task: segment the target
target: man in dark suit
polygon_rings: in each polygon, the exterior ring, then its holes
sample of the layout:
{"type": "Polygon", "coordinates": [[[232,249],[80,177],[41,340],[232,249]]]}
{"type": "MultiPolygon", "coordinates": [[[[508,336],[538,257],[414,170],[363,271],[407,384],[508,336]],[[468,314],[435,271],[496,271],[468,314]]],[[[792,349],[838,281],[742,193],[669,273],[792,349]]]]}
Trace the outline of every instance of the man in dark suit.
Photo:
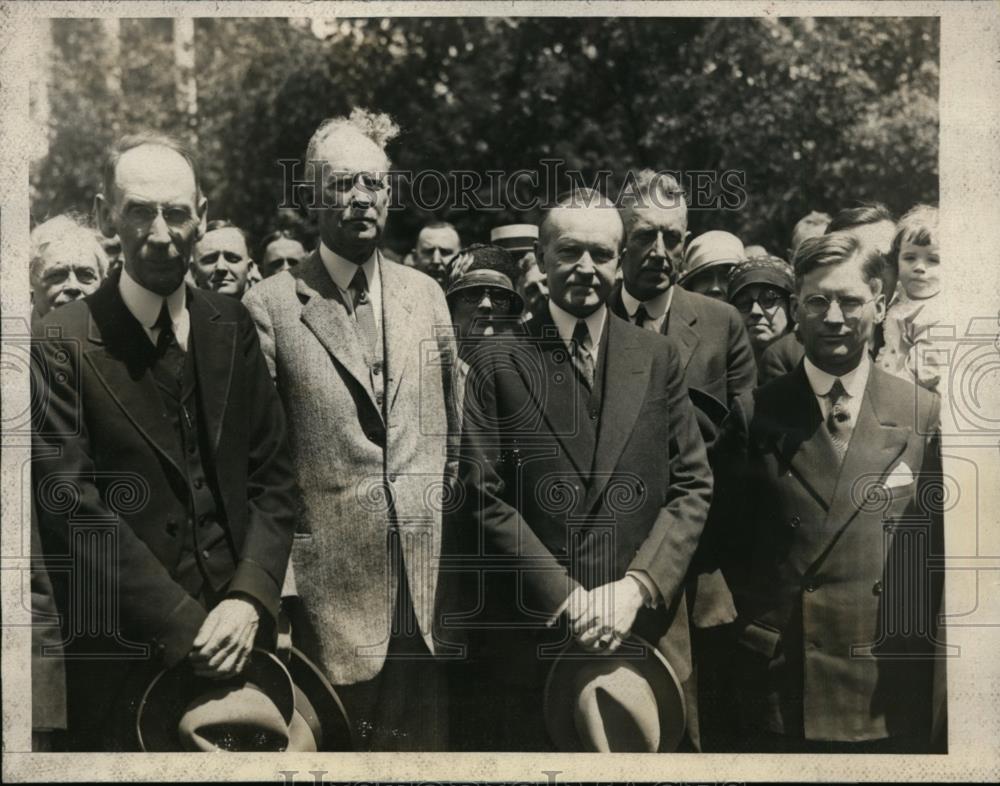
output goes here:
{"type": "Polygon", "coordinates": [[[745,743],[749,750],[788,752],[926,752],[943,739],[943,679],[935,680],[935,667],[942,664],[937,621],[941,598],[941,574],[930,571],[929,560],[944,555],[940,505],[939,397],[874,368],[866,349],[885,309],[879,254],[848,233],[806,239],[796,255],[797,319],[806,357],[795,370],[736,402],[721,445],[736,464],[721,471],[718,493],[731,503],[722,512],[733,557],[726,569],[737,599],[745,743]]]}
{"type": "MultiPolygon", "coordinates": [[[[895,219],[886,207],[879,202],[840,210],[828,224],[824,234],[844,232],[854,235],[867,248],[878,252],[882,257],[879,275],[883,282],[883,291],[888,301],[895,290],[898,271],[891,261],[889,253],[895,232],[895,219]]],[[[792,371],[800,362],[805,354],[797,332],[788,334],[777,341],[762,354],[760,380],[762,384],[792,371]]],[[[870,349],[874,358],[882,344],[882,324],[877,324],[873,332],[870,349]]]]}
{"type": "Polygon", "coordinates": [[[585,650],[613,652],[631,630],[639,633],[668,656],[693,701],[689,635],[683,581],[702,530],[711,493],[711,476],[694,412],[682,380],[680,359],[673,343],[611,317],[605,306],[617,267],[623,225],[615,210],[585,204],[597,196],[584,191],[552,209],[540,232],[540,260],[549,282],[550,300],[529,324],[527,336],[503,338],[473,354],[466,400],[461,473],[467,497],[467,520],[481,524],[485,605],[481,652],[488,676],[480,686],[482,704],[502,716],[490,725],[494,745],[509,750],[549,750],[540,709],[545,676],[559,645],[573,639],[585,650]],[[567,627],[548,628],[565,612],[567,627]]]}
{"type": "MultiPolygon", "coordinates": [[[[688,386],[709,454],[733,399],[756,386],[757,370],[741,314],[728,303],[687,290],[678,285],[688,235],[686,202],[678,183],[672,176],[645,170],[634,177],[635,189],[623,200],[622,213],[626,234],[622,264],[623,282],[611,293],[610,308],[616,315],[646,329],[667,335],[677,345],[684,383],[688,386]]],[[[688,591],[692,625],[697,629],[694,643],[700,683],[699,710],[709,714],[699,726],[706,736],[705,745],[718,748],[727,744],[723,737],[730,725],[725,678],[724,652],[728,645],[726,625],[735,619],[735,608],[715,559],[714,533],[708,528],[694,561],[688,591]]]]}
{"type": "Polygon", "coordinates": [[[624,202],[621,213],[625,228],[625,243],[622,261],[623,280],[612,292],[609,305],[614,314],[641,327],[670,336],[677,345],[685,382],[692,391],[704,437],[710,445],[733,399],[756,385],[756,371],[752,350],[740,314],[730,304],[676,287],[687,239],[687,206],[677,181],[669,175],[644,170],[634,177],[636,188],[624,202]]]}
{"type": "Polygon", "coordinates": [[[47,559],[67,562],[51,574],[70,635],[67,645],[70,746],[80,750],[129,750],[136,745],[133,713],[141,687],[153,670],[188,659],[195,674],[221,679],[241,673],[256,639],[265,646],[273,641],[280,592],[293,534],[293,476],[286,448],[284,416],[247,311],[236,301],[184,286],[192,246],[204,227],[206,208],[192,155],[172,138],[150,134],[125,137],[110,152],[96,209],[105,235],[120,234],[125,264],[92,295],[50,313],[38,326],[34,348],[40,380],[32,472],[41,538],[47,559]]]}

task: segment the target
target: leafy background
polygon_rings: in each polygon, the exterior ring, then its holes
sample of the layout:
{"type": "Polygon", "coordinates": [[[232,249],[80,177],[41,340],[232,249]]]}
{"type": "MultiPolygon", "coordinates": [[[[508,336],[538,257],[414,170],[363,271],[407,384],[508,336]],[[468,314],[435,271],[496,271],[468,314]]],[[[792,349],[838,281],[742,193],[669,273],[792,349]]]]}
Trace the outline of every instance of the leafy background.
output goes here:
{"type": "MultiPolygon", "coordinates": [[[[31,169],[33,220],[71,209],[88,211],[97,188],[102,150],[119,134],[145,127],[178,133],[197,143],[212,217],[229,217],[258,237],[278,222],[295,222],[294,214],[277,215],[283,176],[277,160],[301,158],[310,135],[320,121],[360,105],[391,113],[404,131],[389,151],[397,168],[408,170],[538,170],[542,159],[557,158],[591,178],[602,169],[621,175],[630,167],[744,172],[749,199],[739,210],[711,209],[691,212],[693,232],[722,227],[781,254],[796,220],[813,208],[830,212],[863,200],[881,200],[898,213],[919,201],[937,202],[938,156],[939,24],[936,18],[730,18],[724,19],[526,18],[196,19],[193,73],[179,73],[174,57],[175,24],[169,19],[122,19],[113,46],[100,19],[53,20],[47,152],[31,169]],[[178,101],[178,80],[194,79],[198,112],[188,113],[178,101]]],[[[465,242],[485,240],[491,227],[510,220],[538,220],[535,213],[454,209],[435,216],[456,222],[465,242]]],[[[388,227],[387,244],[400,252],[410,248],[418,228],[432,216],[414,208],[406,192],[388,227]]]]}

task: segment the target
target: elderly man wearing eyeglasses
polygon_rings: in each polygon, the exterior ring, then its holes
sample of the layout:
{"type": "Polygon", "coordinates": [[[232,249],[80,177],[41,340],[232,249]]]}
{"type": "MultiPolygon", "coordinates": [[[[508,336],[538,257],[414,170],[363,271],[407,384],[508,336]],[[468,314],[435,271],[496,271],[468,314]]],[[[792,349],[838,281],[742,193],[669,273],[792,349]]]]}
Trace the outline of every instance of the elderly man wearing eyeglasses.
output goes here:
{"type": "Polygon", "coordinates": [[[296,584],[285,583],[293,643],[319,664],[345,704],[359,750],[439,750],[446,747],[446,693],[439,655],[445,650],[441,611],[448,595],[439,579],[443,524],[440,491],[448,485],[447,443],[457,426],[454,392],[455,341],[442,287],[422,273],[389,260],[378,247],[388,215],[390,192],[386,146],[399,130],[388,116],[357,109],[348,117],[323,122],[308,143],[306,171],[312,182],[302,190],[319,226],[319,247],[290,271],[267,278],[248,292],[244,301],[257,323],[261,343],[294,432],[293,452],[304,504],[290,569],[296,584]]]}

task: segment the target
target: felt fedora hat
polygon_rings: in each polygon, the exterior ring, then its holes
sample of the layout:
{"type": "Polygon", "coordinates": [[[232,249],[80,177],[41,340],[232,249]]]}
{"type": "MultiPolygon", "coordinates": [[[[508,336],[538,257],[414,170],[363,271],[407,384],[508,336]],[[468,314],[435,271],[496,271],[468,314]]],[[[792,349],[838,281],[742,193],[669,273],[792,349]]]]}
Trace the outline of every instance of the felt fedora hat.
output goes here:
{"type": "Polygon", "coordinates": [[[158,673],[148,685],[140,702],[136,723],[140,749],[147,752],[214,751],[252,752],[285,751],[343,751],[352,749],[349,720],[339,698],[327,680],[301,652],[292,648],[287,666],[273,654],[255,648],[242,674],[231,680],[212,680],[196,676],[188,663],[184,662],[158,673]]]}
{"type": "Polygon", "coordinates": [[[337,693],[322,672],[301,651],[292,647],[287,667],[293,682],[295,698],[294,714],[289,724],[289,751],[307,751],[332,752],[353,750],[351,727],[348,715],[337,693]]]}
{"type": "Polygon", "coordinates": [[[254,649],[242,673],[233,679],[215,680],[196,676],[187,660],[161,671],[151,680],[141,699],[136,720],[140,750],[150,752],[204,751],[280,751],[288,748],[288,729],[294,715],[295,695],[292,680],[284,665],[271,653],[254,649]]]}
{"type": "Polygon", "coordinates": [[[546,726],[552,741],[561,752],[668,752],[676,750],[683,736],[686,722],[686,710],[682,688],[674,670],[664,656],[647,642],[634,634],[626,639],[616,652],[606,655],[585,652],[572,643],[561,653],[548,674],[544,695],[544,711],[546,726]]]}

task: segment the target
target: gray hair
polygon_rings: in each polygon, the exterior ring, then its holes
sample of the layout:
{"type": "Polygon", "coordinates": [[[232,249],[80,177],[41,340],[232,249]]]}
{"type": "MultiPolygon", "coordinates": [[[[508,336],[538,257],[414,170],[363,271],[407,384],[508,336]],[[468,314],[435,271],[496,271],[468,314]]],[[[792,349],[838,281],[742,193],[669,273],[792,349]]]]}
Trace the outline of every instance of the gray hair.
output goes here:
{"type": "Polygon", "coordinates": [[[321,144],[332,134],[338,131],[348,129],[359,133],[373,142],[384,152],[387,145],[399,135],[401,129],[388,114],[373,112],[363,107],[355,107],[348,117],[337,117],[324,120],[311,137],[306,150],[306,172],[311,175],[313,162],[318,160],[317,152],[321,144]]]}
{"type": "Polygon", "coordinates": [[[37,226],[30,234],[30,249],[29,276],[32,286],[39,285],[41,276],[43,256],[46,250],[53,245],[64,243],[77,249],[79,258],[84,258],[91,253],[97,264],[101,280],[107,275],[108,258],[93,228],[89,227],[81,218],[72,214],[62,214],[48,220],[37,226]]]}

